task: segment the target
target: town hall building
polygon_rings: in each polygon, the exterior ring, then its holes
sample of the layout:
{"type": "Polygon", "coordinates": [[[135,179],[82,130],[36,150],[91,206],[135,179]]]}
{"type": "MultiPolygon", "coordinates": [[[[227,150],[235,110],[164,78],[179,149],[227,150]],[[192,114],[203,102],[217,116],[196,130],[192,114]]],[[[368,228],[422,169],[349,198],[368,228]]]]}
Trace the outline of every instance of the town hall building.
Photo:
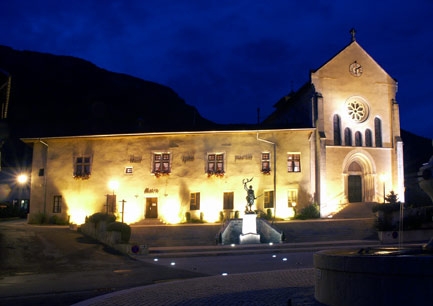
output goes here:
{"type": "Polygon", "coordinates": [[[156,219],[173,224],[184,222],[190,218],[210,222],[243,215],[247,206],[245,186],[252,186],[256,198],[253,209],[270,213],[277,218],[290,219],[303,208],[315,203],[319,206],[321,217],[330,217],[346,205],[355,205],[361,202],[383,202],[385,194],[394,191],[404,203],[403,143],[400,137],[399,109],[396,98],[397,82],[358,44],[353,33],[349,44],[328,61],[310,73],[309,81],[296,92],[292,92],[278,101],[272,114],[257,126],[251,128],[211,131],[143,133],[34,138],[21,139],[33,148],[29,218],[41,213],[66,219],[77,224],[84,223],[85,217],[97,212],[114,213],[127,224],[147,219],[156,219]]]}

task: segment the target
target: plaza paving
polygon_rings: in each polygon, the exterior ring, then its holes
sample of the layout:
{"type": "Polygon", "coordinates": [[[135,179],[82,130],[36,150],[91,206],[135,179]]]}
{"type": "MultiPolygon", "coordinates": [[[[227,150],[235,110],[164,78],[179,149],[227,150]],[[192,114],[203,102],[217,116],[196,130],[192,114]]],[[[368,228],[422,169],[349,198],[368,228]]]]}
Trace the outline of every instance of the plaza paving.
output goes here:
{"type": "MultiPolygon", "coordinates": [[[[323,305],[315,300],[314,296],[315,274],[314,268],[299,268],[259,272],[219,275],[183,280],[177,280],[129,289],[104,295],[75,304],[79,306],[116,305],[299,305],[323,305]]],[[[312,241],[315,237],[304,237],[309,242],[287,243],[275,246],[276,249],[293,250],[314,250],[329,247],[354,247],[364,244],[378,244],[378,240],[341,240],[340,232],[347,229],[347,223],[338,222],[332,225],[332,230],[339,239],[332,241],[329,236],[315,236],[318,241],[312,241]],[[337,226],[341,226],[340,231],[337,226]]],[[[189,256],[217,256],[232,252],[242,253],[242,247],[232,251],[217,246],[189,247],[176,246],[178,247],[156,247],[151,249],[160,256],[170,256],[174,257],[189,256]]],[[[365,227],[369,222],[353,222],[354,226],[351,231],[356,232],[371,231],[365,227]]],[[[256,252],[264,252],[267,246],[260,245],[247,247],[243,249],[250,254],[256,252]]],[[[134,256],[138,260],[147,260],[146,255],[134,256]]],[[[332,222],[327,219],[322,222],[332,222]]]]}
{"type": "Polygon", "coordinates": [[[80,306],[89,305],[206,305],[323,305],[314,299],[314,269],[304,269],[282,270],[274,271],[214,276],[163,283],[125,290],[101,296],[75,304],[80,306]]]}

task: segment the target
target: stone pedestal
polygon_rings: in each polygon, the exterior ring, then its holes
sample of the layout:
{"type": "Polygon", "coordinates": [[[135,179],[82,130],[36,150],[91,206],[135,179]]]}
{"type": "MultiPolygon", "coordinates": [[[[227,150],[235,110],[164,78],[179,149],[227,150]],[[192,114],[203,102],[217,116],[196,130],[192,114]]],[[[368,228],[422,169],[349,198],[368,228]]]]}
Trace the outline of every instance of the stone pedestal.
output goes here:
{"type": "Polygon", "coordinates": [[[255,214],[245,214],[242,221],[242,233],[240,236],[240,244],[259,244],[260,242],[260,236],[257,232],[257,215],[255,214]]]}

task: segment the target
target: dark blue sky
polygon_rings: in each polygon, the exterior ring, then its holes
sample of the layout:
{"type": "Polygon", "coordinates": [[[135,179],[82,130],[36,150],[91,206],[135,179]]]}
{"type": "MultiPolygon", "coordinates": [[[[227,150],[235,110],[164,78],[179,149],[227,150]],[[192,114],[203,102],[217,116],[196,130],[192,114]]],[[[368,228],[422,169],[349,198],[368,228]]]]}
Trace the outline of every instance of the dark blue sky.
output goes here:
{"type": "Polygon", "coordinates": [[[175,0],[146,1],[142,0],[115,1],[109,0],[15,0],[0,2],[0,44],[19,50],[28,50],[79,57],[108,70],[127,74],[169,86],[189,104],[194,105],[204,117],[219,123],[255,123],[257,119],[257,106],[261,108],[262,119],[273,110],[272,106],[281,97],[309,81],[309,69],[316,69],[336,54],[351,41],[349,31],[353,26],[357,31],[357,41],[399,84],[397,100],[400,106],[401,127],[422,136],[433,138],[432,102],[433,44],[433,0],[396,1],[392,0],[331,0],[276,0],[270,1],[252,0],[193,0],[189,1],[175,0]]]}

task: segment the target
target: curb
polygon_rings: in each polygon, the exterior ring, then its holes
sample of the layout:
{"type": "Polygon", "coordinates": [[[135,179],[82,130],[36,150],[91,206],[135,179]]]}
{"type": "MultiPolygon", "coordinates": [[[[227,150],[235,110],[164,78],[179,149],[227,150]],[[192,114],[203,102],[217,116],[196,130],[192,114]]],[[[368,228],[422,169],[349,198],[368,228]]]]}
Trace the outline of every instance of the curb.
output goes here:
{"type": "Polygon", "coordinates": [[[133,258],[139,258],[156,256],[161,258],[180,257],[220,256],[229,255],[258,254],[268,253],[275,252],[273,253],[312,251],[318,251],[328,247],[333,249],[338,248],[361,247],[370,247],[380,245],[380,241],[376,240],[347,240],[343,241],[312,242],[298,243],[267,244],[249,245],[227,245],[205,246],[160,247],[152,247],[148,248],[148,254],[144,255],[129,254],[133,258]]]}

